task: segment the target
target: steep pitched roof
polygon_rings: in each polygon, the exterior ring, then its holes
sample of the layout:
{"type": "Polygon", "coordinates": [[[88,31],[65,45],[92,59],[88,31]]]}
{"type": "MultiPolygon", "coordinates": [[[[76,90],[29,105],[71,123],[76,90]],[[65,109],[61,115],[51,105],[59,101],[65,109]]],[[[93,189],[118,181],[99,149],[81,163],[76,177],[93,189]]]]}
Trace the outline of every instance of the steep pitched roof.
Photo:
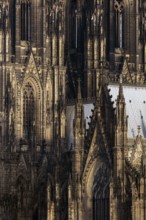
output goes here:
{"type": "MultiPolygon", "coordinates": [[[[125,85],[124,87],[123,85],[123,91],[125,99],[126,107],[126,113],[128,117],[128,137],[131,138],[135,138],[137,134],[137,127],[140,126],[141,128],[141,133],[144,138],[146,138],[146,100],[145,96],[146,92],[146,87],[138,86],[129,86],[125,85]]],[[[119,86],[117,85],[109,85],[110,93],[112,96],[112,101],[114,101],[114,107],[116,107],[117,95],[118,97],[119,90],[119,86]]]]}

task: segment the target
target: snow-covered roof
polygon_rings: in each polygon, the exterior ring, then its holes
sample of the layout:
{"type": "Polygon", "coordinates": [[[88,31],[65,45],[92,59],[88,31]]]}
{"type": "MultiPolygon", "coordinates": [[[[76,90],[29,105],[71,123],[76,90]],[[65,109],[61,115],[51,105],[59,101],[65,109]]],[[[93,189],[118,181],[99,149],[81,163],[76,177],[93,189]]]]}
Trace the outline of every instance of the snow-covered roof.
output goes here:
{"type": "MultiPolygon", "coordinates": [[[[141,134],[145,139],[146,137],[146,87],[138,86],[131,86],[125,85],[124,87],[123,85],[123,89],[126,105],[126,113],[128,117],[128,138],[134,138],[137,136],[138,132],[138,126],[142,127],[141,128],[141,134]]],[[[74,144],[73,126],[73,122],[75,115],[75,105],[70,105],[72,106],[67,106],[66,112],[67,114],[67,128],[66,130],[68,147],[74,144]]],[[[84,114],[86,121],[86,129],[88,129],[88,122],[90,122],[90,117],[92,114],[91,110],[94,109],[94,105],[92,103],[90,104],[84,104],[84,114]]],[[[114,102],[114,106],[116,109],[116,102],[119,91],[119,86],[118,84],[116,85],[109,85],[110,93],[111,96],[112,94],[112,101],[114,102]]]]}
{"type": "MultiPolygon", "coordinates": [[[[131,86],[125,85],[127,86],[123,86],[123,91],[125,99],[126,105],[126,114],[128,117],[128,138],[134,138],[137,136],[138,132],[138,126],[142,127],[141,128],[141,134],[145,139],[146,137],[146,87],[138,86],[131,86]]],[[[117,85],[109,85],[110,93],[112,96],[112,101],[114,101],[114,107],[116,107],[116,101],[118,94],[119,90],[119,86],[117,85]]]]}

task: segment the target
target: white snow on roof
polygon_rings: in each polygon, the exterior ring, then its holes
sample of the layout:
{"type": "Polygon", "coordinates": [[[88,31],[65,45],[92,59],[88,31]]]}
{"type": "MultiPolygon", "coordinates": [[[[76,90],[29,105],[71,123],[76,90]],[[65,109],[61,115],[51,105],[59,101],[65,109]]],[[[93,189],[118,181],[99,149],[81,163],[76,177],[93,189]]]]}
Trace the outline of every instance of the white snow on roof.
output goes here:
{"type": "MultiPolygon", "coordinates": [[[[138,132],[138,126],[142,127],[141,128],[141,134],[145,139],[146,137],[146,87],[130,86],[123,86],[123,90],[126,104],[126,114],[128,117],[128,138],[134,138],[137,136],[138,132]]],[[[117,85],[109,85],[110,93],[113,97],[112,96],[112,101],[114,101],[114,107],[116,107],[116,101],[119,91],[119,86],[117,85]]]]}
{"type": "MultiPolygon", "coordinates": [[[[66,113],[67,117],[67,130],[66,128],[67,140],[68,146],[70,146],[74,144],[74,140],[73,127],[73,123],[75,116],[75,105],[71,105],[73,106],[67,106],[66,112],[67,114],[66,113]]],[[[92,103],[90,104],[83,104],[84,108],[84,117],[86,120],[86,129],[88,129],[89,125],[88,126],[88,122],[90,122],[90,117],[92,114],[91,110],[94,109],[94,105],[92,103]]]]}

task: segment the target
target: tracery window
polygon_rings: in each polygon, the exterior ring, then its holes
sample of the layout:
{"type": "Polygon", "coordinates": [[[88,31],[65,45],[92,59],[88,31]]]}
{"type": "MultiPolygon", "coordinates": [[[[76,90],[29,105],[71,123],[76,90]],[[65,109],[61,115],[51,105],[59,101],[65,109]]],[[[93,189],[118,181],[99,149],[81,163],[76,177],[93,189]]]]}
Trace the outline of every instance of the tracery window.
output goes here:
{"type": "Polygon", "coordinates": [[[21,40],[26,41],[30,41],[31,21],[31,9],[29,1],[22,1],[21,6],[21,40]]]}
{"type": "Polygon", "coordinates": [[[25,87],[23,93],[23,128],[24,138],[29,139],[27,140],[32,140],[34,133],[35,119],[34,114],[35,116],[35,110],[34,106],[35,108],[34,95],[34,90],[31,84],[28,82],[25,87]]]}
{"type": "Polygon", "coordinates": [[[115,7],[116,20],[115,18],[116,24],[116,47],[118,48],[122,48],[123,46],[123,13],[124,5],[122,0],[115,0],[114,9],[115,7]]]}
{"type": "Polygon", "coordinates": [[[93,220],[110,220],[110,203],[109,196],[110,198],[109,181],[109,173],[108,169],[103,166],[104,167],[100,168],[97,174],[98,175],[95,175],[94,183],[93,194],[93,220]]]}
{"type": "Polygon", "coordinates": [[[100,196],[100,192],[97,193],[96,191],[93,198],[93,220],[110,220],[109,207],[109,188],[107,188],[105,195],[100,196]]]}
{"type": "Polygon", "coordinates": [[[17,187],[18,199],[18,206],[19,208],[23,208],[26,204],[26,199],[24,198],[25,196],[25,191],[27,187],[26,186],[26,182],[24,178],[22,177],[24,176],[19,176],[17,180],[17,185],[18,189],[17,187]]]}
{"type": "Polygon", "coordinates": [[[123,46],[123,15],[124,14],[120,13],[120,37],[119,35],[120,39],[120,48],[124,47],[123,46]]]}

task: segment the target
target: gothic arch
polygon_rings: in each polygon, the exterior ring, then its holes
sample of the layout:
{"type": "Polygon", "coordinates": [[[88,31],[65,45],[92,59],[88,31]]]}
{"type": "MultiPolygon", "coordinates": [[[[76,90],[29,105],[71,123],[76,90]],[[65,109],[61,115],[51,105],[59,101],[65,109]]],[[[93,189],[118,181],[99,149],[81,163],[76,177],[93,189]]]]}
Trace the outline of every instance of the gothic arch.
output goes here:
{"type": "Polygon", "coordinates": [[[28,180],[25,179],[23,175],[19,175],[16,182],[17,188],[17,208],[19,211],[17,214],[17,219],[26,218],[26,215],[28,218],[28,214],[26,210],[28,210],[30,206],[30,199],[31,201],[30,194],[30,186],[28,180]]]}
{"type": "Polygon", "coordinates": [[[27,140],[30,139],[28,140],[33,144],[37,143],[35,142],[41,140],[42,128],[42,104],[41,106],[42,100],[42,92],[40,84],[36,78],[31,76],[29,76],[24,79],[24,80],[21,91],[21,126],[21,137],[27,140]]]}
{"type": "MultiPolygon", "coordinates": [[[[84,218],[85,220],[89,219],[93,220],[92,219],[96,220],[95,215],[94,205],[94,201],[95,197],[98,201],[98,198],[102,200],[103,199],[105,199],[107,203],[106,204],[110,203],[109,202],[109,196],[106,195],[109,193],[109,182],[104,181],[105,176],[103,176],[100,172],[106,169],[106,167],[105,163],[103,163],[99,156],[96,156],[96,157],[92,163],[89,170],[85,180],[85,185],[83,189],[83,200],[84,214],[84,218]],[[102,193],[100,193],[99,192],[101,192],[101,188],[98,192],[98,184],[96,183],[97,179],[96,176],[100,177],[105,184],[103,185],[102,190],[102,193]]],[[[109,211],[108,209],[106,213],[110,212],[109,211]]],[[[106,210],[103,210],[102,215],[103,213],[106,210]]],[[[96,206],[97,210],[99,207],[96,206]]],[[[107,174],[107,178],[109,177],[107,174]]],[[[103,208],[105,207],[104,205],[103,208]]],[[[108,171],[109,173],[109,170],[108,171]]],[[[102,187],[102,184],[101,185],[102,187]]]]}
{"type": "Polygon", "coordinates": [[[85,181],[85,185],[83,189],[84,190],[83,195],[83,202],[84,212],[85,210],[84,214],[84,218],[85,220],[92,219],[93,215],[92,202],[93,186],[94,180],[94,176],[97,172],[99,168],[102,164],[102,162],[99,157],[96,157],[91,166],[89,170],[85,180],[83,181],[85,181]]]}
{"type": "Polygon", "coordinates": [[[116,23],[115,24],[115,39],[116,45],[114,45],[118,48],[127,48],[127,51],[125,52],[129,52],[130,48],[130,39],[132,34],[133,36],[133,32],[129,30],[135,25],[131,25],[132,22],[135,17],[135,3],[134,1],[126,0],[120,0],[122,1],[115,0],[114,3],[114,9],[115,19],[114,19],[116,23]]]}
{"type": "Polygon", "coordinates": [[[109,196],[110,198],[109,191],[109,172],[108,168],[107,168],[104,163],[102,167],[101,165],[101,168],[99,168],[95,176],[94,177],[92,196],[93,200],[92,202],[93,206],[93,220],[109,220],[110,214],[110,205],[109,196]]]}
{"type": "Polygon", "coordinates": [[[28,189],[27,182],[25,178],[24,179],[23,175],[19,175],[17,178],[16,184],[17,186],[17,192],[18,202],[18,206],[23,207],[24,205],[24,196],[26,192],[28,189]]]}
{"type": "Polygon", "coordinates": [[[41,86],[38,80],[35,76],[27,76],[24,80],[22,87],[22,88],[27,84],[25,83],[30,82],[33,86],[35,90],[37,93],[39,100],[41,97],[41,93],[42,89],[41,91],[41,86]]]}

